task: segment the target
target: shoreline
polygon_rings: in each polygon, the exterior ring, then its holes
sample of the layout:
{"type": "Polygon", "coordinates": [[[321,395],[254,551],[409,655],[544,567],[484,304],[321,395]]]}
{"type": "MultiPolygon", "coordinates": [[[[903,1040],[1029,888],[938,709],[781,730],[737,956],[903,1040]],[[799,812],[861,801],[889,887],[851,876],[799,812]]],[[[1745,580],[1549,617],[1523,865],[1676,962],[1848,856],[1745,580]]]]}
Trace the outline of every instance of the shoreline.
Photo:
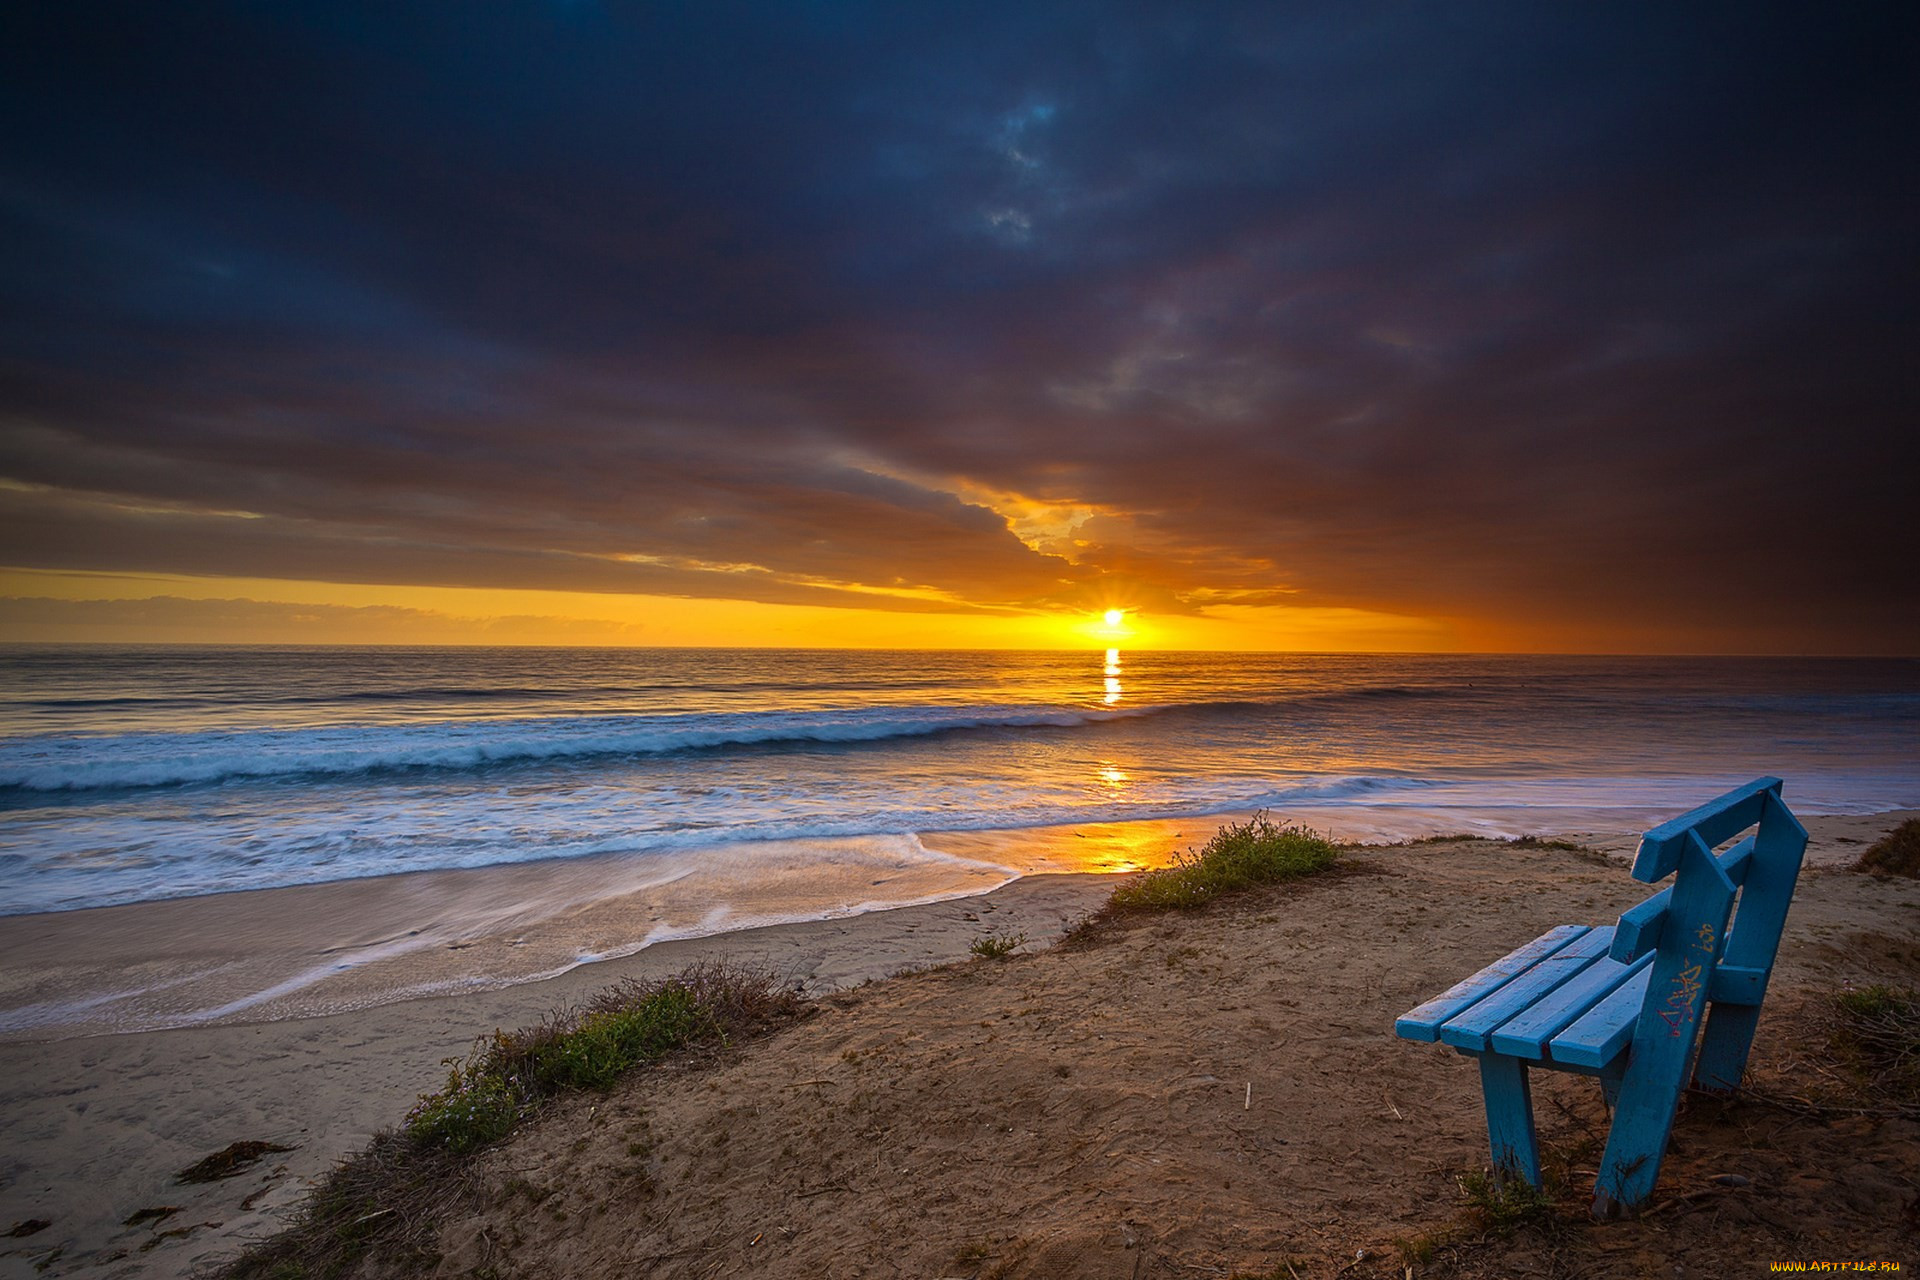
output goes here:
{"type": "MultiPolygon", "coordinates": [[[[447,1058],[462,1056],[480,1034],[534,1022],[552,1009],[630,977],[662,977],[704,958],[768,965],[817,994],[967,958],[972,941],[989,934],[1027,934],[1029,951],[1044,948],[1109,896],[1114,879],[1104,874],[1040,873],[1019,877],[985,894],[838,918],[809,920],[666,942],[537,981],[373,1005],[320,1016],[0,1043],[0,1124],[10,1136],[0,1160],[0,1227],[31,1219],[51,1220],[49,1229],[0,1248],[0,1275],[175,1275],[272,1229],[313,1180],[380,1129],[397,1123],[418,1094],[439,1085],[447,1058]],[[176,1186],[172,1174],[235,1141],[264,1140],[295,1148],[233,1180],[204,1187],[176,1186]],[[183,1234],[162,1240],[153,1228],[122,1225],[137,1209],[180,1206],[164,1225],[183,1234]],[[43,1273],[29,1265],[55,1247],[64,1259],[43,1273]]],[[[1884,815],[1810,818],[1810,868],[1845,867],[1875,837],[1914,813],[1899,810],[1884,815]]],[[[1190,822],[1151,833],[1134,830],[1101,832],[1098,857],[1198,841],[1190,822]]],[[[1518,865],[1538,860],[1533,852],[1443,843],[1408,848],[1401,859],[1365,854],[1381,865],[1422,864],[1461,847],[1518,865]]],[[[1585,833],[1611,858],[1631,852],[1631,834],[1585,833]]],[[[963,857],[982,833],[960,833],[952,848],[963,857]]],[[[1634,888],[1620,869],[1607,879],[1634,888]]],[[[1056,839],[1089,844],[1070,830],[1056,839]]],[[[1344,968],[1342,957],[1313,962],[1344,968]]]]}
{"type": "Polygon", "coordinates": [[[805,858],[768,868],[800,842],[763,842],[720,851],[757,862],[747,885],[675,870],[665,878],[642,858],[618,854],[457,870],[435,870],[0,918],[0,1044],[321,1017],[413,1000],[483,994],[590,973],[672,944],[835,922],[980,897],[1037,876],[1114,874],[1164,865],[1179,847],[1200,842],[1232,814],[1200,818],[888,837],[914,842],[910,857],[894,858],[862,841],[804,843],[805,858]],[[844,854],[837,899],[806,883],[819,857],[844,854]]]}
{"type": "MultiPolygon", "coordinates": [[[[1198,816],[858,838],[837,842],[776,841],[721,847],[719,857],[756,862],[751,883],[676,868],[666,877],[643,856],[612,854],[454,870],[432,870],[0,918],[0,1044],[323,1017],[413,1000],[483,994],[593,971],[664,945],[974,899],[1036,875],[1112,875],[1162,866],[1249,810],[1198,816]],[[807,886],[819,858],[845,856],[837,894],[866,893],[850,901],[807,886]],[[908,857],[894,857],[882,842],[911,841],[908,857]],[[804,855],[767,870],[797,846],[804,855]]],[[[1664,810],[1603,811],[1535,807],[1458,811],[1384,806],[1297,808],[1277,817],[1362,847],[1452,835],[1497,839],[1531,836],[1571,840],[1620,859],[1631,859],[1640,831],[1667,816],[1664,810]]],[[[1920,812],[1899,808],[1870,815],[1808,815],[1826,836],[1809,851],[1809,865],[1839,865],[1882,830],[1920,812]]]]}

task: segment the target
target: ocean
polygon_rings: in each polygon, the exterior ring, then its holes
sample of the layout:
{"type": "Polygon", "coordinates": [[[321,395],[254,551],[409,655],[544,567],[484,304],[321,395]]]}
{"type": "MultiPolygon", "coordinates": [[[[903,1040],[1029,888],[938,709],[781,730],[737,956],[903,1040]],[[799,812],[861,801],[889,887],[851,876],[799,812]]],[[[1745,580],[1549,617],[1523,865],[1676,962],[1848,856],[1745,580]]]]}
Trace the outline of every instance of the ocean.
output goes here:
{"type": "MultiPolygon", "coordinates": [[[[380,955],[551,921],[613,894],[651,901],[635,934],[577,946],[555,963],[581,963],[659,940],[972,894],[1060,863],[943,847],[935,834],[1183,818],[1201,836],[1209,816],[1262,809],[1346,839],[1640,828],[1760,774],[1781,775],[1797,812],[1837,814],[1920,807],[1920,661],[1858,660],[1045,652],[60,647],[0,649],[0,917],[498,867],[485,893],[452,893],[380,955]]],[[[357,965],[355,949],[316,936],[302,945],[357,965]]]]}
{"type": "Polygon", "coordinates": [[[1407,825],[1470,830],[1518,807],[1635,812],[1689,804],[1763,772],[1787,777],[1791,802],[1810,812],[1859,813],[1920,805],[1920,661],[1193,654],[1156,652],[958,653],[752,650],[53,648],[0,654],[0,915],[401,873],[619,853],[666,863],[707,846],[1200,815],[1257,809],[1348,815],[1348,836],[1407,825]]]}

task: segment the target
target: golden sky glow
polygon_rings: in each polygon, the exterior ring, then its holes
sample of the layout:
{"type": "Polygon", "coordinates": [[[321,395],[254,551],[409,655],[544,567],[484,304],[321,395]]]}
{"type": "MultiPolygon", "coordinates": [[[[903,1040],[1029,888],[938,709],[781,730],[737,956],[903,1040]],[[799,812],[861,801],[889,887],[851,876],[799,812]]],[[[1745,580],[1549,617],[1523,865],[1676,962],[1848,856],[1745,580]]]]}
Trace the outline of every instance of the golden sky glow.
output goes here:
{"type": "Polygon", "coordinates": [[[1002,615],[893,611],[630,594],[351,584],[177,575],[63,573],[15,569],[0,572],[0,640],[19,642],[552,644],[894,648],[1084,648],[1382,650],[1451,648],[1449,630],[1434,623],[1354,610],[1276,606],[1224,608],[1214,616],[1069,611],[1002,615]]]}

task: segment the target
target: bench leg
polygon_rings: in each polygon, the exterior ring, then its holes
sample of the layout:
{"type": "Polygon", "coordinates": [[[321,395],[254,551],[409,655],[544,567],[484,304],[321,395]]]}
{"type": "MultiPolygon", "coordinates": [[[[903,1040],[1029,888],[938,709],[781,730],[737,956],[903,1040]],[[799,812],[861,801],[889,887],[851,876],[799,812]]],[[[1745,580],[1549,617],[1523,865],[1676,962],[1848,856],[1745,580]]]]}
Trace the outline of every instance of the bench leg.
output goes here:
{"type": "Polygon", "coordinates": [[[1600,1221],[1634,1214],[1650,1198],[1665,1152],[1681,1090],[1676,1084],[1657,1080],[1652,1072],[1641,1072],[1630,1069],[1619,1095],[1597,1178],[1591,1217],[1600,1221]]]}
{"type": "Polygon", "coordinates": [[[1744,1074],[1759,1014],[1759,1007],[1720,1002],[1713,1005],[1707,1017],[1694,1071],[1694,1082],[1702,1089],[1717,1092],[1729,1092],[1738,1087],[1744,1074]]]}
{"type": "Polygon", "coordinates": [[[1605,1102],[1610,1111],[1618,1106],[1620,1092],[1624,1076],[1624,1070],[1608,1074],[1604,1074],[1599,1077],[1605,1102]]]}
{"type": "Polygon", "coordinates": [[[1494,1173],[1501,1181],[1518,1176],[1537,1189],[1543,1184],[1533,1118],[1527,1068],[1520,1059],[1500,1054],[1486,1053],[1478,1055],[1494,1173]]]}

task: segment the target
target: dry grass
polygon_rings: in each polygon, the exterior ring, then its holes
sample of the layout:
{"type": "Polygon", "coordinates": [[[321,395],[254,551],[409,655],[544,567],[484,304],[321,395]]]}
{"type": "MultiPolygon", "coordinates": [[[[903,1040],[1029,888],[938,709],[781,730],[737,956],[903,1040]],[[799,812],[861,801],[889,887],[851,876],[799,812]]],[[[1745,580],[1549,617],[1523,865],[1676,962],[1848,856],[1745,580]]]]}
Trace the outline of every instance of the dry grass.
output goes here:
{"type": "Polygon", "coordinates": [[[1920,878],[1920,819],[1910,819],[1903,822],[1867,849],[1853,867],[1856,871],[1920,878]]]}
{"type": "Polygon", "coordinates": [[[1920,993],[1877,984],[1841,993],[1834,1001],[1838,1021],[1830,1041],[1834,1052],[1861,1074],[1869,1098],[1882,1107],[1920,1117],[1920,993]]]}

